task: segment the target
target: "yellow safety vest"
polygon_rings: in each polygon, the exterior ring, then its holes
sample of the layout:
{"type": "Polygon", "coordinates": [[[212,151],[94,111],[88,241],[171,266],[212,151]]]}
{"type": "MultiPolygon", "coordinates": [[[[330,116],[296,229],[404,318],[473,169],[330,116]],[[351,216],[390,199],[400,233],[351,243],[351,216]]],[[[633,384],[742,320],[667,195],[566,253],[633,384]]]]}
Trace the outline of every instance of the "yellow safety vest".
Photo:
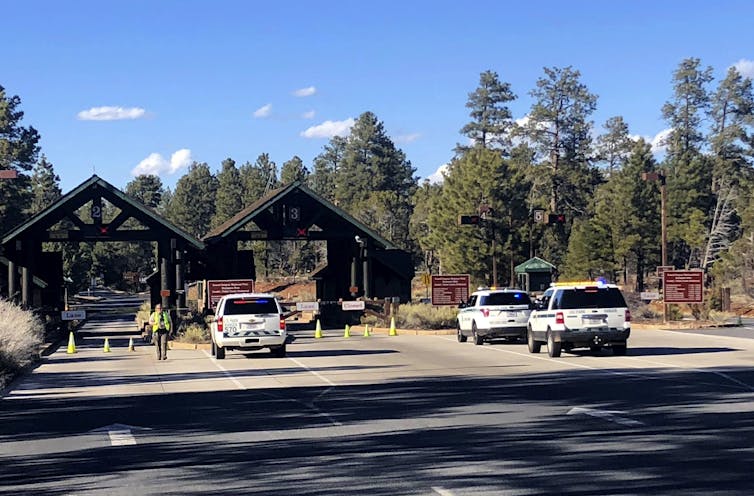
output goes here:
{"type": "MultiPolygon", "coordinates": [[[[159,315],[157,312],[153,312],[152,316],[153,324],[152,328],[153,332],[157,331],[159,328],[159,315]]],[[[164,316],[164,320],[165,330],[170,330],[170,322],[169,317],[167,312],[163,311],[162,314],[164,316]]]]}

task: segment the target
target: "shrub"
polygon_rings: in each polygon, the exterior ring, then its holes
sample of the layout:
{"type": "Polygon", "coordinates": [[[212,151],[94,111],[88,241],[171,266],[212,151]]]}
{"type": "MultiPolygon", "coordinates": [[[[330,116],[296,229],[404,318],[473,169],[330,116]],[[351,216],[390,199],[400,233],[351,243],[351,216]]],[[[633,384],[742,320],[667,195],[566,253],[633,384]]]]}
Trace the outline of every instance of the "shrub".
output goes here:
{"type": "Polygon", "coordinates": [[[26,311],[14,303],[0,299],[0,370],[15,371],[29,363],[35,358],[43,339],[44,331],[44,326],[40,319],[30,311],[26,311]]]}
{"type": "Polygon", "coordinates": [[[458,309],[453,306],[441,306],[437,307],[426,304],[405,304],[400,306],[396,318],[396,326],[399,327],[413,329],[432,329],[455,328],[458,309]]]}
{"type": "Polygon", "coordinates": [[[201,325],[196,323],[190,323],[179,337],[179,341],[194,344],[205,343],[209,342],[210,337],[209,334],[209,330],[201,325]]]}

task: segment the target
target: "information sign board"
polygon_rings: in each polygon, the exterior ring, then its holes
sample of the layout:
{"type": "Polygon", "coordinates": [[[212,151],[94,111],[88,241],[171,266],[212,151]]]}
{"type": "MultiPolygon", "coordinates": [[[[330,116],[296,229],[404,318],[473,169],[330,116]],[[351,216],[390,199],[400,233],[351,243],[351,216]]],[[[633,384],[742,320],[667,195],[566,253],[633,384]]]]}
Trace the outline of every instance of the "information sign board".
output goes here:
{"type": "Polygon", "coordinates": [[[296,310],[299,311],[311,311],[315,312],[319,310],[319,302],[297,302],[296,305],[296,310]]]}
{"type": "Polygon", "coordinates": [[[664,303],[703,303],[703,281],[704,273],[700,270],[668,270],[663,272],[664,303]]]}
{"type": "Polygon", "coordinates": [[[346,311],[365,310],[365,301],[342,301],[342,310],[346,311]]]}
{"type": "Polygon", "coordinates": [[[76,320],[86,320],[86,310],[69,310],[67,311],[61,311],[61,320],[67,321],[76,320]]]}
{"type": "Polygon", "coordinates": [[[469,292],[470,276],[467,274],[463,275],[433,275],[431,278],[432,305],[457,305],[468,300],[469,292]]]}
{"type": "Polygon", "coordinates": [[[221,297],[227,294],[240,293],[249,293],[254,292],[254,281],[249,279],[235,279],[231,280],[207,280],[207,291],[210,308],[215,309],[221,297]]]}

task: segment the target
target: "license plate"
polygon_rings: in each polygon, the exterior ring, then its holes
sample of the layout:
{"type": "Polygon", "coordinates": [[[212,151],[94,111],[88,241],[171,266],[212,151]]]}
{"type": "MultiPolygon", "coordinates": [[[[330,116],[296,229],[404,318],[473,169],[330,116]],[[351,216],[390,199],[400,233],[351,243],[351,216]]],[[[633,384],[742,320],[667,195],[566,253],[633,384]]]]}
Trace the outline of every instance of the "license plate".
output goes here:
{"type": "Polygon", "coordinates": [[[255,330],[263,328],[263,324],[255,324],[243,323],[245,324],[241,324],[241,329],[244,330],[255,330]]]}

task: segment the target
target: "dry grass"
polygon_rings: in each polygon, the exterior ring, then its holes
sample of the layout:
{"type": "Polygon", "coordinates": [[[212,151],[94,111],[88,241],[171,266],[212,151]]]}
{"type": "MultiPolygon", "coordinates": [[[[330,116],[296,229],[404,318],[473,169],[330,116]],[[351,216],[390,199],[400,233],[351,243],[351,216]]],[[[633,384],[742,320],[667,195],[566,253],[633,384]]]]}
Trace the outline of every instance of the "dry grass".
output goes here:
{"type": "Polygon", "coordinates": [[[35,359],[44,336],[44,326],[40,319],[30,311],[26,311],[14,303],[0,299],[0,376],[3,371],[17,371],[35,359]]]}
{"type": "Polygon", "coordinates": [[[178,341],[186,343],[198,344],[210,342],[209,329],[197,323],[192,323],[187,326],[184,332],[179,335],[178,341]]]}

